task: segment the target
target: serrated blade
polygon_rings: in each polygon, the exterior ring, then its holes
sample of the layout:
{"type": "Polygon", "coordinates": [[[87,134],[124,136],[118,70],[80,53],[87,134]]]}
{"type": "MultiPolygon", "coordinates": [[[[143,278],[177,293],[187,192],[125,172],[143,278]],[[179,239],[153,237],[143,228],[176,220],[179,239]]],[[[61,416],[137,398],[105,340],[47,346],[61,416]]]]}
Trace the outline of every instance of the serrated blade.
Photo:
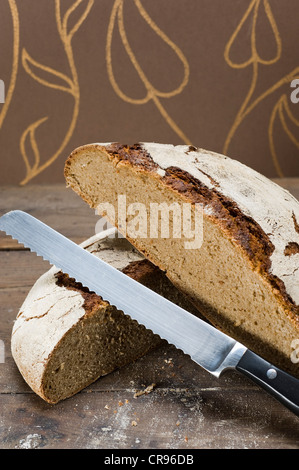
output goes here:
{"type": "Polygon", "coordinates": [[[126,314],[187,354],[202,367],[218,377],[223,370],[235,367],[246,350],[244,346],[200,319],[122,273],[35,218],[23,211],[11,211],[0,218],[0,229],[5,232],[67,274],[94,292],[126,314]]]}

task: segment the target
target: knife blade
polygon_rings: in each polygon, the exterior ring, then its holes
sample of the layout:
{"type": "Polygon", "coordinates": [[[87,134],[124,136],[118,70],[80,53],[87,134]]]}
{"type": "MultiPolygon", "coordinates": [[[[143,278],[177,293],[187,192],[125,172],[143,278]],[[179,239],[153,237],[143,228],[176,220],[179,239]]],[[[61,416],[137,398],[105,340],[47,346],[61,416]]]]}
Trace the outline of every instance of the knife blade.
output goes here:
{"type": "Polygon", "coordinates": [[[15,210],[0,217],[0,229],[49,262],[91,290],[135,320],[181,350],[203,368],[218,378],[225,370],[234,369],[244,374],[266,390],[299,417],[299,380],[268,362],[240,343],[217,329],[124,274],[87,251],[61,234],[26,212],[15,210]]]}

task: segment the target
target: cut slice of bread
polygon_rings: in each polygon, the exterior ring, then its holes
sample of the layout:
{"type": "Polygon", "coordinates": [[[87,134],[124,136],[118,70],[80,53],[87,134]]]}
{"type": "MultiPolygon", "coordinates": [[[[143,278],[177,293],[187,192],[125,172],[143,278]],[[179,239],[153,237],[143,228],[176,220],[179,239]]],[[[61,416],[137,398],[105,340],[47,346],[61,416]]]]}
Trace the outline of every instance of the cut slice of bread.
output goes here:
{"type": "MultiPolygon", "coordinates": [[[[102,376],[139,358],[161,343],[161,339],[98,296],[54,267],[38,279],[23,303],[13,327],[11,342],[12,355],[23,377],[28,384],[41,398],[52,404],[56,403],[75,394],[102,376]]],[[[179,292],[159,269],[146,260],[123,238],[114,238],[115,229],[111,229],[93,237],[82,244],[84,248],[133,278],[195,314],[195,309],[179,292]]]]}
{"type": "Polygon", "coordinates": [[[192,301],[211,323],[275,364],[299,377],[299,366],[292,358],[294,340],[299,337],[299,203],[290,193],[260,174],[237,161],[215,153],[189,146],[178,146],[150,143],[143,143],[130,146],[114,143],[100,144],[84,145],[72,152],[65,165],[65,176],[67,184],[93,208],[98,208],[127,238],[148,259],[163,270],[174,285],[192,301]],[[197,205],[203,209],[203,241],[201,246],[186,245],[188,238],[185,234],[173,236],[176,220],[174,207],[180,207],[183,214],[184,204],[191,208],[189,219],[179,219],[196,228],[197,205]],[[155,230],[151,226],[152,217],[151,208],[160,208],[159,216],[169,221],[169,233],[155,230]],[[139,217],[145,205],[147,212],[147,224],[139,217]],[[148,229],[146,234],[138,232],[138,224],[148,229]],[[169,210],[168,214],[161,215],[166,206],[169,210]]]}

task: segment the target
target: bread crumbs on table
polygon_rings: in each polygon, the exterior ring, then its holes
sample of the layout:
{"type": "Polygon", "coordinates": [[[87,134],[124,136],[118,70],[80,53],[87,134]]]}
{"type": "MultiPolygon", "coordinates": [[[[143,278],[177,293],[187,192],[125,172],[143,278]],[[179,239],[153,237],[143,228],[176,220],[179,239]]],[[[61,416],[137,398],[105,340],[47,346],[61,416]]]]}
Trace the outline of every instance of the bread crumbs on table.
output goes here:
{"type": "Polygon", "coordinates": [[[156,385],[156,383],[155,385],[154,383],[150,385],[143,390],[136,391],[134,395],[134,398],[137,398],[142,395],[146,395],[152,392],[153,390],[156,385]]]}

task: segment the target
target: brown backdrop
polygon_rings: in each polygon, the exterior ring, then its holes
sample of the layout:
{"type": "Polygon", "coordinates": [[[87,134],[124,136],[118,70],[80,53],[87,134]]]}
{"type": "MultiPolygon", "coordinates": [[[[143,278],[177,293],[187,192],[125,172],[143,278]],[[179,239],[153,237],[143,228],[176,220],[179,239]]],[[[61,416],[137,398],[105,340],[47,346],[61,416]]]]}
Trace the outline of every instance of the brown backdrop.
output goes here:
{"type": "Polygon", "coordinates": [[[281,176],[299,176],[299,104],[293,104],[290,99],[292,78],[299,77],[299,4],[298,0],[0,0],[0,77],[5,83],[5,103],[0,105],[0,143],[1,147],[0,184],[25,184],[63,181],[63,164],[69,153],[77,146],[91,142],[120,141],[124,143],[151,141],[170,143],[188,143],[226,154],[247,164],[270,177],[281,176]]]}

